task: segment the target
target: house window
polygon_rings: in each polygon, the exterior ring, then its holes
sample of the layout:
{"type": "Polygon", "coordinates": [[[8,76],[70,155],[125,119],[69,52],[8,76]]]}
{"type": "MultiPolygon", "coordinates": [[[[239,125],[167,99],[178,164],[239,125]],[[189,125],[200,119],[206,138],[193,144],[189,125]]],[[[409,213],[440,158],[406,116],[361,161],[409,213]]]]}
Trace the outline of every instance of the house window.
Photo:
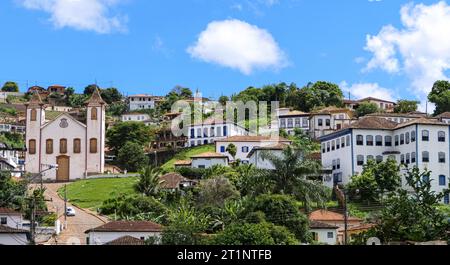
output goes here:
{"type": "Polygon", "coordinates": [[[429,131],[427,130],[423,130],[422,133],[422,141],[429,141],[429,131]]]}
{"type": "Polygon", "coordinates": [[[7,217],[1,217],[0,220],[0,224],[3,225],[7,225],[7,217]]]}
{"type": "Polygon", "coordinates": [[[405,141],[406,139],[406,144],[409,144],[410,142],[410,134],[411,133],[407,132],[405,137],[406,137],[405,141]]]}
{"type": "Polygon", "coordinates": [[[374,156],[372,155],[368,155],[367,158],[368,163],[369,161],[374,160],[374,156]]]}
{"type": "Polygon", "coordinates": [[[341,168],[341,163],[340,159],[337,159],[337,161],[336,168],[339,169],[341,168]]]}
{"type": "Polygon", "coordinates": [[[332,232],[328,232],[327,235],[328,239],[333,239],[334,237],[334,233],[332,232]]]}
{"type": "Polygon", "coordinates": [[[397,134],[395,137],[395,146],[399,146],[399,137],[397,134]]]}
{"type": "Polygon", "coordinates": [[[439,163],[444,163],[446,162],[445,153],[443,152],[439,152],[438,156],[439,158],[439,163]]]}
{"type": "Polygon", "coordinates": [[[346,146],[350,146],[350,136],[348,136],[350,135],[346,136],[346,146]]]}
{"type": "Polygon", "coordinates": [[[336,142],[336,149],[340,149],[340,139],[337,139],[336,142]]]}
{"type": "Polygon", "coordinates": [[[405,156],[403,153],[400,157],[400,163],[404,165],[405,163],[405,156]]]}
{"type": "Polygon", "coordinates": [[[293,128],[293,119],[288,119],[288,128],[293,128]]]}
{"type": "Polygon", "coordinates": [[[376,137],[376,146],[382,146],[383,144],[383,137],[379,135],[377,136],[376,137]]]}
{"type": "Polygon", "coordinates": [[[36,140],[32,139],[33,140],[29,140],[29,154],[36,154],[36,140]]]}
{"type": "Polygon", "coordinates": [[[249,147],[245,146],[243,147],[242,148],[242,152],[244,153],[248,153],[249,151],[249,147]]]}
{"type": "Polygon", "coordinates": [[[296,118],[295,121],[295,126],[296,128],[300,128],[301,126],[301,122],[300,118],[296,118]]]}
{"type": "Polygon", "coordinates": [[[358,155],[357,158],[357,165],[359,166],[363,166],[364,164],[364,156],[362,155],[358,155]]]}
{"type": "Polygon", "coordinates": [[[412,131],[411,134],[411,142],[415,142],[416,140],[416,131],[412,131]]]}
{"type": "Polygon", "coordinates": [[[225,146],[221,146],[220,149],[220,151],[221,153],[225,153],[226,151],[226,150],[225,146]]]}
{"type": "Polygon", "coordinates": [[[221,127],[216,127],[216,130],[217,134],[216,132],[217,137],[221,137],[222,133],[221,127]]]}
{"type": "Polygon", "coordinates": [[[422,153],[422,162],[428,163],[430,161],[429,158],[429,152],[425,151],[423,152],[422,153]]]}
{"type": "Polygon", "coordinates": [[[357,145],[361,146],[365,143],[362,142],[364,142],[364,138],[363,135],[357,135],[357,145]]]}
{"type": "Polygon", "coordinates": [[[53,154],[53,140],[51,139],[47,139],[46,142],[46,154],[53,154]]]}
{"type": "Polygon", "coordinates": [[[442,186],[446,186],[446,177],[444,175],[440,175],[439,178],[439,185],[442,186]]]}
{"type": "Polygon", "coordinates": [[[286,129],[286,120],[285,119],[281,119],[280,126],[280,127],[284,129],[285,127],[286,129]]]}
{"type": "Polygon", "coordinates": [[[223,136],[226,137],[228,136],[227,127],[228,126],[224,126],[223,129],[223,136]]]}
{"type": "Polygon", "coordinates": [[[326,119],[326,126],[329,126],[327,127],[331,126],[331,120],[330,119],[326,119]]]}
{"type": "Polygon", "coordinates": [[[334,151],[336,149],[335,145],[336,143],[333,139],[332,144],[332,151],[334,151]]]}
{"type": "Polygon", "coordinates": [[[406,135],[402,134],[400,136],[400,145],[404,145],[405,143],[405,136],[406,135]]]}
{"type": "Polygon", "coordinates": [[[98,152],[97,143],[97,139],[95,138],[91,138],[90,141],[90,153],[93,154],[97,153],[98,152]]]}
{"type": "Polygon", "coordinates": [[[438,142],[445,142],[446,140],[445,132],[443,131],[439,131],[438,134],[438,142]]]}
{"type": "Polygon", "coordinates": [[[410,153],[407,153],[406,156],[406,165],[409,165],[410,163],[410,153]]]}
{"type": "Polygon", "coordinates": [[[32,121],[36,121],[37,119],[37,111],[36,109],[32,109],[31,112],[31,113],[30,117],[31,115],[30,120],[32,121]]]}
{"type": "Polygon", "coordinates": [[[332,170],[336,170],[336,160],[332,160],[332,170]]]}
{"type": "Polygon", "coordinates": [[[366,142],[367,146],[372,146],[374,145],[374,141],[373,136],[369,135],[367,136],[366,137],[366,142]]]}
{"type": "Polygon", "coordinates": [[[318,119],[318,126],[323,126],[323,119],[318,119]]]}
{"type": "Polygon", "coordinates": [[[412,153],[411,154],[411,163],[416,163],[416,153],[414,152],[412,153]]]}
{"type": "Polygon", "coordinates": [[[341,147],[344,148],[345,146],[345,138],[343,138],[345,137],[341,138],[341,147]]]}
{"type": "Polygon", "coordinates": [[[392,137],[390,136],[385,136],[385,146],[389,146],[388,147],[392,146],[392,137]]]}
{"type": "Polygon", "coordinates": [[[202,138],[202,131],[199,127],[197,130],[197,138],[202,138]]]}
{"type": "Polygon", "coordinates": [[[327,152],[330,152],[331,146],[330,147],[330,142],[328,142],[327,145],[327,152]]]}
{"type": "Polygon", "coordinates": [[[446,205],[450,204],[450,195],[448,194],[447,193],[444,197],[444,204],[448,204],[446,205]]]}
{"type": "Polygon", "coordinates": [[[322,153],[326,153],[326,145],[324,142],[322,145],[322,153]]]}
{"type": "Polygon", "coordinates": [[[308,121],[308,119],[304,118],[302,120],[302,127],[307,128],[309,126],[308,121]]]}
{"type": "Polygon", "coordinates": [[[97,115],[98,113],[97,108],[91,108],[91,120],[97,120],[97,115]]]}
{"type": "Polygon", "coordinates": [[[81,152],[81,140],[79,139],[74,139],[73,144],[73,148],[74,148],[73,152],[76,154],[82,153],[81,152]]]}
{"type": "Polygon", "coordinates": [[[377,156],[376,158],[376,162],[379,163],[383,162],[383,156],[377,156]]]}
{"type": "Polygon", "coordinates": [[[191,140],[193,138],[195,138],[195,129],[191,129],[190,134],[191,134],[190,136],[191,140]]]}
{"type": "Polygon", "coordinates": [[[423,176],[422,178],[422,182],[427,183],[431,182],[430,181],[430,180],[429,176],[423,176]]]}

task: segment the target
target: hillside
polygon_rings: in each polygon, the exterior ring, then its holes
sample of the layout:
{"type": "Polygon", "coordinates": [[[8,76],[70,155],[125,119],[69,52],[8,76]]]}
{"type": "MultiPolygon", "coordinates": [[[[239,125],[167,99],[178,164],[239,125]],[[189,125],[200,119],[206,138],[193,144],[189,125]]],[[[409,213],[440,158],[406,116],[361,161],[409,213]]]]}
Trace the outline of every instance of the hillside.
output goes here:
{"type": "Polygon", "coordinates": [[[215,146],[213,145],[203,145],[205,146],[201,146],[185,149],[178,153],[170,160],[162,166],[162,169],[166,172],[173,171],[175,162],[179,160],[189,160],[191,156],[197,155],[200,154],[207,152],[215,152],[215,146]]]}

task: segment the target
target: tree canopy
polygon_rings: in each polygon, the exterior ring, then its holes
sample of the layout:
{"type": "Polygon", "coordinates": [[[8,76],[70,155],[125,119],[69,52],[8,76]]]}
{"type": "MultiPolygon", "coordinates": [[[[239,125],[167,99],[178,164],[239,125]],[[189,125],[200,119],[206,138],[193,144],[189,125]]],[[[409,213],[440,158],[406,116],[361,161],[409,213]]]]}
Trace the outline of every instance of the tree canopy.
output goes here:
{"type": "Polygon", "coordinates": [[[362,117],[366,115],[379,112],[380,110],[377,104],[372,102],[363,102],[357,107],[356,112],[356,113],[358,117],[362,117]]]}
{"type": "Polygon", "coordinates": [[[19,87],[17,83],[15,82],[8,81],[6,82],[5,82],[1,89],[1,91],[6,92],[19,92],[19,87]]]}
{"type": "Polygon", "coordinates": [[[117,154],[120,149],[128,142],[132,142],[138,144],[142,149],[154,138],[155,134],[155,130],[151,128],[140,122],[129,121],[131,122],[120,122],[113,126],[107,131],[106,136],[107,145],[117,154]]]}
{"type": "Polygon", "coordinates": [[[396,107],[394,108],[394,112],[399,113],[409,113],[417,111],[418,107],[419,101],[407,100],[399,100],[397,103],[396,107]]]}
{"type": "Polygon", "coordinates": [[[430,93],[428,97],[429,101],[435,104],[436,106],[435,113],[433,114],[438,115],[445,112],[449,112],[450,110],[450,82],[440,80],[442,81],[439,81],[435,82],[430,93]]]}

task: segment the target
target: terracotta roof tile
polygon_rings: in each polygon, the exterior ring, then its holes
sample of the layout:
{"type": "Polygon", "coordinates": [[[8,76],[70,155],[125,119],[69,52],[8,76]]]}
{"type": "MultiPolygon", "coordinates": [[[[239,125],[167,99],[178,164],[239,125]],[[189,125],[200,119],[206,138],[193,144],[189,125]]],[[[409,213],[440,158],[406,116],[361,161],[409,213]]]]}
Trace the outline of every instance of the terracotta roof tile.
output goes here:
{"type": "Polygon", "coordinates": [[[448,126],[448,124],[441,122],[435,119],[425,118],[420,118],[408,122],[402,123],[397,125],[396,128],[397,129],[405,127],[416,124],[431,125],[439,125],[448,126]]]}
{"type": "Polygon", "coordinates": [[[21,213],[12,209],[6,208],[0,208],[0,214],[16,215],[22,215],[21,213]]]}
{"type": "Polygon", "coordinates": [[[98,104],[103,105],[107,103],[102,99],[100,92],[100,91],[97,87],[94,92],[90,98],[86,103],[88,105],[96,105],[98,104]]]}
{"type": "Polygon", "coordinates": [[[22,234],[25,233],[29,233],[29,231],[21,229],[18,229],[6,226],[0,225],[0,234],[11,233],[18,233],[22,234]]]}
{"type": "Polygon", "coordinates": [[[312,229],[337,229],[340,227],[332,225],[316,221],[310,221],[310,223],[309,227],[312,229]]]}
{"type": "Polygon", "coordinates": [[[174,165],[178,166],[176,165],[181,166],[187,166],[192,164],[192,160],[181,160],[177,161],[174,163],[174,165]]]}
{"type": "Polygon", "coordinates": [[[343,126],[345,127],[344,129],[348,128],[359,129],[394,129],[398,124],[398,123],[391,121],[388,120],[384,118],[378,117],[364,117],[359,120],[353,123],[348,126],[343,126]]]}
{"type": "Polygon", "coordinates": [[[203,153],[198,155],[191,156],[191,158],[221,158],[228,158],[228,156],[226,156],[226,155],[213,152],[205,152],[207,153],[203,153]]]}
{"type": "MultiPolygon", "coordinates": [[[[326,222],[327,221],[344,221],[344,215],[339,213],[329,211],[325,210],[318,210],[313,212],[309,215],[309,219],[312,221],[326,222]]],[[[350,221],[362,221],[361,219],[354,217],[349,216],[348,219],[350,221]]]]}
{"type": "Polygon", "coordinates": [[[195,181],[188,179],[184,177],[178,173],[169,173],[160,177],[160,180],[164,182],[160,185],[164,189],[177,189],[179,188],[181,183],[184,182],[195,182],[195,181]]]}
{"type": "Polygon", "coordinates": [[[437,118],[443,118],[450,119],[450,112],[445,112],[441,114],[437,116],[435,117],[437,118]]]}
{"type": "Polygon", "coordinates": [[[125,237],[121,237],[107,243],[104,245],[116,245],[120,246],[131,245],[145,245],[145,243],[143,240],[130,236],[123,236],[125,237]]]}
{"type": "Polygon", "coordinates": [[[161,232],[163,227],[156,223],[148,221],[113,221],[95,228],[87,230],[85,233],[94,232],[161,232]]]}

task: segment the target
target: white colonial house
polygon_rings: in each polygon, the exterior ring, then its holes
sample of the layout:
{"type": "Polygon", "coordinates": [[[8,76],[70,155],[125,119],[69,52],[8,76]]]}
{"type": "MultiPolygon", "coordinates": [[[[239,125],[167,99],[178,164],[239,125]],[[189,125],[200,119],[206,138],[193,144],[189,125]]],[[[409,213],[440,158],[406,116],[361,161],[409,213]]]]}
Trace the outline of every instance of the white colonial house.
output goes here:
{"type": "Polygon", "coordinates": [[[23,218],[22,213],[19,212],[8,208],[0,208],[0,225],[9,227],[11,228],[22,229],[23,222],[23,218]]]}
{"type": "Polygon", "coordinates": [[[388,100],[385,100],[372,97],[368,97],[363,99],[355,100],[345,100],[343,101],[346,108],[350,109],[351,110],[356,110],[360,104],[364,102],[375,103],[378,107],[379,109],[384,111],[387,112],[393,112],[396,105],[396,103],[388,100]]]}
{"type": "Polygon", "coordinates": [[[113,221],[97,227],[90,229],[84,232],[87,236],[86,241],[87,245],[104,245],[115,240],[125,237],[132,237],[138,239],[142,241],[146,240],[150,238],[154,238],[158,241],[160,239],[163,227],[160,225],[153,222],[147,221],[113,221]]]}
{"type": "Polygon", "coordinates": [[[354,112],[346,108],[327,107],[327,108],[312,112],[310,116],[310,128],[309,132],[311,137],[315,139],[339,130],[344,127],[350,124],[354,119],[354,112]]]}
{"type": "MultiPolygon", "coordinates": [[[[405,113],[389,113],[385,112],[383,113],[374,113],[366,115],[365,117],[375,117],[384,118],[384,119],[398,123],[402,123],[411,121],[417,119],[423,118],[427,118],[428,114],[419,112],[405,113]]],[[[438,120],[437,117],[436,120],[438,120]]]]}
{"type": "Polygon", "coordinates": [[[10,174],[15,177],[21,177],[24,172],[24,165],[23,161],[19,157],[19,153],[22,150],[18,150],[10,147],[7,144],[0,142],[0,170],[4,171],[8,171],[12,173],[10,174]]]}
{"type": "Polygon", "coordinates": [[[228,166],[229,162],[229,159],[227,155],[211,152],[201,154],[197,155],[191,157],[191,167],[194,168],[202,168],[200,169],[210,168],[216,165],[224,166],[228,166]]]}
{"type": "Polygon", "coordinates": [[[151,95],[145,94],[138,94],[136,95],[128,96],[127,100],[128,104],[129,111],[141,110],[150,109],[154,109],[156,105],[155,97],[151,95]]]}
{"type": "Polygon", "coordinates": [[[255,147],[264,147],[276,145],[282,143],[290,145],[291,141],[280,137],[264,136],[233,136],[216,141],[216,152],[228,156],[230,161],[239,160],[243,163],[247,165],[250,161],[249,154],[255,147]],[[226,151],[227,147],[232,144],[236,145],[237,150],[236,155],[234,158],[226,151]]]}
{"type": "Polygon", "coordinates": [[[48,165],[58,165],[58,169],[46,171],[43,176],[44,180],[57,181],[67,181],[81,179],[94,174],[100,174],[104,172],[105,129],[105,108],[106,104],[102,99],[98,90],[96,90],[86,104],[87,112],[86,119],[86,123],[82,123],[67,113],[62,113],[54,119],[50,121],[46,121],[45,107],[38,93],[34,94],[30,102],[26,104],[27,108],[26,122],[27,126],[26,137],[27,152],[25,158],[25,171],[32,174],[38,174],[44,170],[48,169],[48,165]]]}
{"type": "Polygon", "coordinates": [[[268,153],[277,157],[282,157],[282,153],[284,149],[288,146],[288,144],[283,142],[284,143],[279,143],[266,146],[257,146],[253,148],[247,156],[249,163],[255,166],[255,168],[259,169],[263,169],[274,170],[275,168],[273,164],[270,160],[266,159],[265,154],[268,153]]]}
{"type": "Polygon", "coordinates": [[[150,120],[150,116],[148,114],[136,112],[128,112],[130,113],[126,113],[121,116],[121,120],[124,122],[131,121],[142,122],[146,123],[145,122],[150,120]]]}
{"type": "Polygon", "coordinates": [[[310,221],[310,231],[312,234],[314,241],[322,244],[331,245],[336,245],[338,242],[338,226],[319,222],[317,221],[310,221]]]}
{"type": "Polygon", "coordinates": [[[0,225],[0,245],[11,245],[15,246],[20,245],[28,245],[29,243],[29,231],[22,229],[13,228],[6,226],[0,225]]]}
{"type": "Polygon", "coordinates": [[[213,118],[209,118],[202,122],[192,124],[188,129],[188,138],[187,147],[199,146],[201,145],[212,144],[217,141],[228,137],[235,136],[243,136],[248,135],[248,131],[243,127],[231,122],[224,121],[220,119],[216,119],[212,117],[213,118]]]}
{"type": "Polygon", "coordinates": [[[300,129],[303,131],[308,132],[310,128],[309,124],[309,120],[310,114],[299,111],[291,111],[290,109],[286,108],[282,108],[277,110],[277,115],[279,124],[279,128],[285,130],[288,134],[293,135],[295,130],[296,129],[300,129]]]}
{"type": "MultiPolygon", "coordinates": [[[[432,119],[422,118],[403,123],[399,123],[376,117],[365,117],[356,122],[352,123],[349,127],[320,138],[322,153],[322,163],[324,167],[333,170],[333,182],[327,184],[331,186],[342,183],[347,184],[353,176],[360,174],[368,160],[383,161],[391,158],[407,167],[417,166],[422,171],[426,169],[431,171],[431,179],[432,189],[437,192],[441,192],[448,187],[450,172],[449,156],[450,152],[449,136],[450,132],[450,125],[432,119]]],[[[449,197],[444,198],[445,203],[449,204],[449,197]]],[[[404,178],[401,183],[406,184],[404,178]]]]}

